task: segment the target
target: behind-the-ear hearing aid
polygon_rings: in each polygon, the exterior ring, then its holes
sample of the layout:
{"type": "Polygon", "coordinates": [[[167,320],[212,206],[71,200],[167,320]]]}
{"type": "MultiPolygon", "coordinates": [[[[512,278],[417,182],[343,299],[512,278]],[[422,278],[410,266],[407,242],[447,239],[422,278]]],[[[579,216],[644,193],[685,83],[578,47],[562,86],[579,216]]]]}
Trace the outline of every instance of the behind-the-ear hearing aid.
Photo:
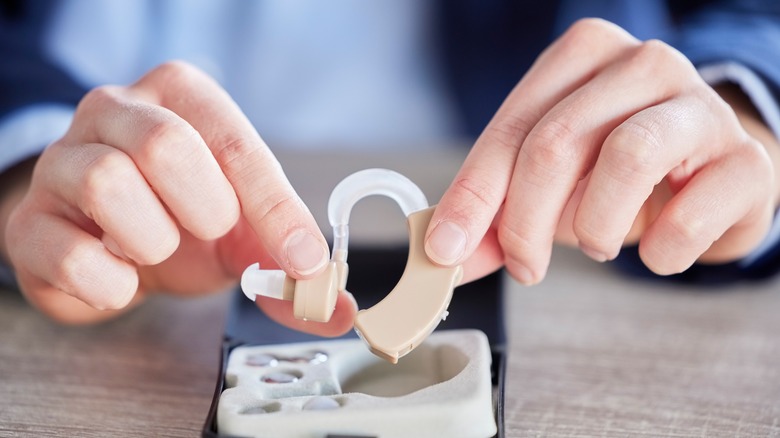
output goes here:
{"type": "Polygon", "coordinates": [[[396,172],[385,169],[367,169],[348,176],[335,187],[329,199],[328,214],[334,237],[331,259],[326,270],[314,279],[296,280],[288,277],[281,270],[260,270],[258,264],[251,265],[244,271],[241,281],[242,290],[253,301],[257,295],[293,301],[294,316],[299,319],[328,322],[333,312],[338,292],[345,289],[348,275],[347,256],[349,216],[354,205],[363,198],[372,195],[385,195],[396,201],[407,218],[410,240],[407,264],[399,282],[387,296],[371,308],[359,311],[354,322],[354,329],[373,353],[393,363],[419,345],[447,315],[447,311],[454,289],[462,279],[462,267],[438,267],[425,255],[423,239],[435,207],[429,207],[425,195],[412,181],[396,172]]]}

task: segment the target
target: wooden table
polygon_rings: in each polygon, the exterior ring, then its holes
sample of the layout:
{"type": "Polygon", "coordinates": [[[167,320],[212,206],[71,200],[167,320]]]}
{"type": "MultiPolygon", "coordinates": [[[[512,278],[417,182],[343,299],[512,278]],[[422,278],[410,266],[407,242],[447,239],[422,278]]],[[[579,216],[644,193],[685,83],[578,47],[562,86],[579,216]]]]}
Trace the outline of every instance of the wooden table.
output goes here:
{"type": "MultiPolygon", "coordinates": [[[[548,279],[534,288],[508,284],[506,308],[509,343],[505,417],[507,436],[616,436],[780,436],[780,278],[763,284],[744,284],[712,291],[618,276],[608,265],[598,265],[573,250],[556,248],[548,279]]],[[[126,437],[131,436],[198,437],[209,406],[217,376],[219,346],[229,297],[224,293],[190,300],[159,295],[125,317],[96,327],[63,328],[34,313],[16,293],[0,292],[0,436],[126,437]]],[[[311,182],[304,178],[323,158],[282,157],[289,174],[313,211],[324,207],[330,187],[348,172],[372,165],[383,165],[404,171],[416,181],[431,179],[425,190],[436,200],[461,157],[429,157],[432,169],[395,158],[381,157],[360,161],[343,158],[326,180],[311,182]]],[[[375,217],[366,209],[369,225],[357,225],[357,237],[380,242],[391,238],[377,235],[375,217]]]]}

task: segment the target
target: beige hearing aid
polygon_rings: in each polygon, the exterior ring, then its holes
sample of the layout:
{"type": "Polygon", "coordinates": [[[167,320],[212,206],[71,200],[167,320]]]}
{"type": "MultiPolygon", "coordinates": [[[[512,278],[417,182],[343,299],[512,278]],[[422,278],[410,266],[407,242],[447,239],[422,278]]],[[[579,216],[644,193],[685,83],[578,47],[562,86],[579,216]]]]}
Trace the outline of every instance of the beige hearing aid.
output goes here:
{"type": "Polygon", "coordinates": [[[260,270],[258,264],[251,265],[244,271],[241,281],[242,290],[252,301],[258,295],[293,301],[294,316],[299,319],[327,322],[332,315],[338,292],[345,289],[348,272],[347,260],[348,222],[352,208],[363,197],[380,194],[390,197],[397,202],[407,217],[410,240],[407,264],[400,280],[387,296],[371,308],[359,311],[354,322],[354,329],[373,353],[393,363],[417,347],[438,325],[447,315],[447,311],[454,289],[462,278],[462,267],[443,267],[433,264],[425,254],[423,240],[433,212],[421,190],[404,176],[386,169],[367,169],[348,176],[334,188],[328,203],[329,220],[335,233],[331,260],[326,270],[314,279],[297,280],[287,277],[281,270],[260,270]]]}
{"type": "Polygon", "coordinates": [[[329,321],[335,308],[336,301],[339,291],[345,290],[348,268],[345,262],[331,260],[325,271],[315,278],[304,280],[298,280],[286,276],[282,270],[260,270],[258,262],[250,266],[243,273],[241,283],[242,290],[250,299],[254,300],[256,295],[261,295],[273,298],[292,301],[294,318],[310,321],[325,322],[329,321]]]}
{"type": "Polygon", "coordinates": [[[434,264],[427,257],[424,250],[424,236],[434,210],[432,207],[410,214],[408,218],[410,238],[408,259],[403,275],[392,291],[383,299],[371,308],[359,311],[354,322],[354,328],[358,335],[366,342],[373,353],[393,363],[411,351],[427,338],[447,315],[447,310],[455,288],[462,278],[462,267],[445,268],[434,264]]]}

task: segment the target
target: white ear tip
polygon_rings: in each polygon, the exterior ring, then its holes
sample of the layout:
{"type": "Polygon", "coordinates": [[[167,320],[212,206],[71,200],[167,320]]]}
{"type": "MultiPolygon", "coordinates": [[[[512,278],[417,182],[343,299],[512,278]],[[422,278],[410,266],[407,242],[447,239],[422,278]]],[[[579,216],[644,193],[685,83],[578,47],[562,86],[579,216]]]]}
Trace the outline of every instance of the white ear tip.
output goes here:
{"type": "Polygon", "coordinates": [[[259,263],[254,263],[246,268],[242,274],[240,285],[243,292],[250,300],[254,301],[257,295],[255,286],[255,282],[253,279],[255,271],[259,271],[259,263]]]}
{"type": "Polygon", "coordinates": [[[273,298],[282,299],[285,279],[285,275],[284,271],[278,270],[261,270],[258,262],[246,268],[241,277],[241,286],[242,290],[247,297],[254,301],[257,295],[260,295],[273,298]]]}

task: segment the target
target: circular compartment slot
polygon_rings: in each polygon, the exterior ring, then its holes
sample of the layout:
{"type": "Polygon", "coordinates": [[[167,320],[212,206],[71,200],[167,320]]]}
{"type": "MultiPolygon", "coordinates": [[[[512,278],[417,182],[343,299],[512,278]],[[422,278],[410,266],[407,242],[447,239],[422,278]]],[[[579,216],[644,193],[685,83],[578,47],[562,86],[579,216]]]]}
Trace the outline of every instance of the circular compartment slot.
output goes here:
{"type": "Polygon", "coordinates": [[[303,375],[303,373],[297,370],[279,370],[264,374],[260,379],[262,382],[270,384],[280,384],[293,383],[298,381],[303,375]]]}
{"type": "Polygon", "coordinates": [[[255,353],[247,356],[245,360],[245,364],[249,366],[266,367],[276,367],[279,363],[278,358],[270,354],[262,353],[255,353]]]}

